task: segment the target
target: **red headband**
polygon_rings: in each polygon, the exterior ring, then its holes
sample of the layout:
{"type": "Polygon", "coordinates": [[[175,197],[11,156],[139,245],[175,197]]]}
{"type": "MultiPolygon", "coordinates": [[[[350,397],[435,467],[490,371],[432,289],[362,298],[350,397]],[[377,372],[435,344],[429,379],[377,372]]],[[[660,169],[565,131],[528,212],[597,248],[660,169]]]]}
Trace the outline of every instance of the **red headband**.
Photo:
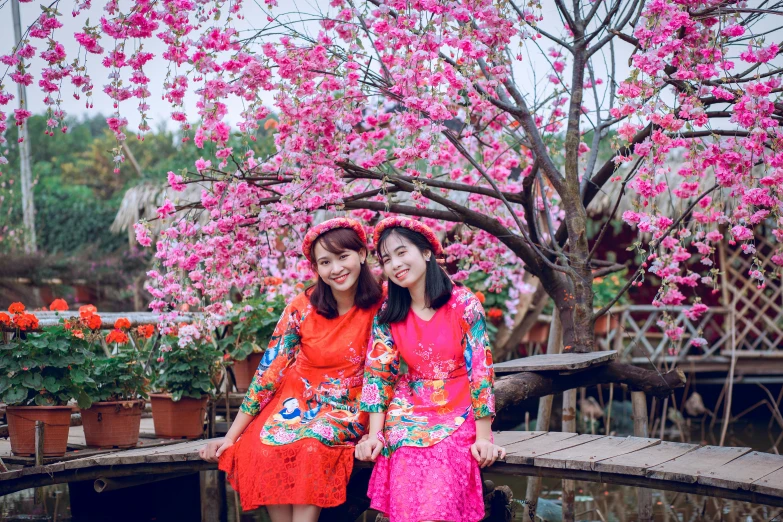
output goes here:
{"type": "Polygon", "coordinates": [[[423,235],[432,246],[433,253],[437,256],[443,255],[443,249],[441,244],[437,237],[431,228],[421,222],[405,216],[394,216],[382,220],[376,225],[373,236],[375,247],[377,250],[379,241],[381,235],[386,229],[398,227],[406,228],[419,233],[423,235]]]}
{"type": "Polygon", "coordinates": [[[367,240],[366,234],[362,225],[354,219],[343,217],[328,220],[310,229],[305,236],[302,246],[302,252],[307,259],[312,263],[311,252],[313,246],[318,237],[327,232],[340,228],[344,228],[352,230],[357,233],[361,241],[366,244],[367,240]]]}

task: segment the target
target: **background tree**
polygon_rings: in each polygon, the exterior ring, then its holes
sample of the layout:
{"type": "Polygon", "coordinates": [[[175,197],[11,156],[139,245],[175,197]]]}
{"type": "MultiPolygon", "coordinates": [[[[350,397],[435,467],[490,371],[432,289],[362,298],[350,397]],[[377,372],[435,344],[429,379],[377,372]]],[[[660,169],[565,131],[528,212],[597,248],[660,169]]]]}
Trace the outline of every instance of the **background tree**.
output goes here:
{"type": "MultiPolygon", "coordinates": [[[[332,1],[317,13],[282,13],[268,0],[262,16],[240,2],[136,1],[126,13],[114,1],[106,4],[100,25],[76,34],[81,53],[69,64],[56,37],[60,13],[47,7],[28,35],[43,40],[47,49],[37,54],[47,63],[38,86],[51,93],[49,128],[59,127],[63,116],[57,99],[65,79],[89,97],[93,90],[86,57],[99,54],[111,74],[101,90],[113,100],[116,112],[106,119],[116,141],[112,154],[116,168],[124,161],[125,109],[133,99],[142,115],[140,133],[147,130],[149,70],[167,70],[163,95],[172,106],[172,117],[200,149],[210,143],[216,153],[196,162],[187,177],[172,172],[168,180],[175,189],[194,182],[206,187],[200,201],[163,204],[159,216],[182,215],[156,245],[161,267],[151,273],[155,309],[162,310],[168,301],[187,302],[221,314],[224,298],[232,287],[253,291],[271,274],[294,280],[308,268],[295,253],[302,235],[317,210],[350,211],[372,224],[378,213],[394,212],[420,216],[449,235],[448,261],[458,265],[455,280],[481,269],[490,274],[492,284],[521,288],[526,273],[535,276],[560,312],[566,351],[588,352],[594,349],[593,324],[612,304],[593,310],[592,278],[624,268],[594,256],[605,232],[589,243],[586,207],[608,183],[621,184],[620,197],[632,198],[635,210],[623,213],[624,222],[639,229],[639,267],[618,295],[656,275],[661,284],[654,303],[664,307],[686,303],[688,292],[694,296],[689,314],[695,318],[707,308],[698,301],[699,288],[716,284],[711,259],[724,224],[749,255],[754,255],[752,225],[766,221],[779,238],[783,155],[780,46],[780,2],[633,0],[556,1],[549,12],[536,2],[332,1]],[[269,109],[262,103],[271,92],[279,119],[275,154],[258,158],[250,146],[269,109]],[[226,101],[241,99],[238,143],[231,140],[226,101]],[[199,122],[193,126],[184,96],[195,92],[199,122]],[[155,36],[168,46],[158,58],[143,46],[155,36]],[[695,254],[701,257],[705,270],[696,274],[683,263],[695,254]],[[601,144],[614,129],[611,158],[600,159],[601,144]],[[675,173],[666,161],[675,151],[686,159],[675,173]],[[260,30],[246,21],[268,20],[260,30]],[[655,196],[671,194],[664,206],[655,196]]],[[[32,82],[27,66],[37,51],[27,40],[1,60],[12,68],[12,81],[32,82]]],[[[635,385],[680,384],[682,375],[661,375],[617,365],[612,370],[635,385]]],[[[668,319],[662,327],[674,341],[683,333],[668,319]]],[[[136,231],[141,244],[152,243],[143,224],[136,231]]],[[[769,274],[754,270],[760,286],[769,274]]],[[[772,259],[783,265],[780,250],[772,259]]]]}

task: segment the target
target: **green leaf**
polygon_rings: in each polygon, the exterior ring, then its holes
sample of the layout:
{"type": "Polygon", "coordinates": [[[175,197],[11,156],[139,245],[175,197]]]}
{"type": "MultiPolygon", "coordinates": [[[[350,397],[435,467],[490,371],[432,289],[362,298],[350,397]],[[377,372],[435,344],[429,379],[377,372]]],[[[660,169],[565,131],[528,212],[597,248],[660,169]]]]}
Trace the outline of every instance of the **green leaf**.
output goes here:
{"type": "Polygon", "coordinates": [[[32,374],[28,373],[23,376],[22,380],[22,384],[27,387],[37,390],[41,389],[43,385],[43,379],[40,373],[36,373],[32,374]]]}
{"type": "Polygon", "coordinates": [[[43,386],[48,392],[55,393],[62,389],[62,385],[58,382],[56,378],[52,376],[48,376],[43,379],[43,386]]]}
{"type": "Polygon", "coordinates": [[[3,402],[4,402],[10,405],[18,404],[27,398],[28,392],[27,388],[18,387],[8,390],[3,396],[3,402]]]}
{"type": "Polygon", "coordinates": [[[81,369],[77,368],[71,370],[71,379],[74,384],[82,384],[86,381],[87,377],[86,373],[81,369]]]}
{"type": "Polygon", "coordinates": [[[85,409],[90,407],[93,401],[91,399],[88,394],[83,391],[81,391],[76,399],[77,399],[77,403],[79,407],[85,409]]]}

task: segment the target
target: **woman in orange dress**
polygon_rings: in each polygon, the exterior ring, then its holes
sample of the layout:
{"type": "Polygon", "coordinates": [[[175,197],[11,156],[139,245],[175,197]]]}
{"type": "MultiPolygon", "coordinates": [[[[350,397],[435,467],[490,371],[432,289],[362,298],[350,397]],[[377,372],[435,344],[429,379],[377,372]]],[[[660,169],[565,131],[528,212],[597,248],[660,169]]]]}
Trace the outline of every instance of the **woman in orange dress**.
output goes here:
{"type": "Polygon", "coordinates": [[[219,468],[225,472],[233,488],[238,491],[243,511],[265,506],[274,522],[315,522],[322,508],[337,506],[345,501],[347,484],[353,468],[354,444],[366,431],[367,415],[359,410],[364,364],[372,320],[380,305],[383,290],[366,265],[366,236],[361,224],[352,219],[338,218],[320,224],[309,231],[303,243],[303,252],[319,274],[316,284],[292,299],[284,311],[238,413],[225,438],[210,442],[201,452],[201,457],[212,462],[219,461],[219,468]]]}

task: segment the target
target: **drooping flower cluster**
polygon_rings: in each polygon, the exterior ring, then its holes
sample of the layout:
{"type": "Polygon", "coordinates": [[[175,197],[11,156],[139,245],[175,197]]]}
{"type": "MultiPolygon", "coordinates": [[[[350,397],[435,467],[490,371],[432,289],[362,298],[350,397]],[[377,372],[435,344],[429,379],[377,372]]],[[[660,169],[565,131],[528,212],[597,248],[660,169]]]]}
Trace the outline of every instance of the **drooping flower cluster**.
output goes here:
{"type": "MultiPolygon", "coordinates": [[[[629,186],[635,194],[636,210],[624,212],[624,221],[653,236],[657,249],[648,253],[649,270],[663,281],[654,304],[661,306],[684,305],[687,298],[684,289],[703,284],[716,288],[715,250],[727,232],[733,246],[736,242],[753,260],[749,275],[763,289],[766,276],[761,259],[756,256],[754,228],[765,223],[777,239],[783,237],[783,133],[772,111],[783,81],[777,65],[770,63],[779,53],[778,45],[761,37],[745,39],[745,49],[737,53],[734,42],[748,31],[737,13],[729,16],[698,16],[699,11],[711,12],[711,2],[679,2],[656,0],[648,3],[634,34],[642,51],[634,54],[632,75],[618,89],[621,103],[612,111],[615,117],[630,117],[619,129],[620,144],[632,144],[633,154],[618,159],[623,162],[642,161],[629,186]],[[690,220],[674,225],[676,216],[691,204],[696,204],[690,220]],[[696,253],[706,275],[686,264],[696,253]],[[637,132],[652,125],[650,134],[642,140],[636,140],[637,132]],[[748,78],[741,73],[750,66],[758,72],[748,78]],[[671,159],[677,153],[683,160],[674,168],[671,159]],[[717,114],[729,118],[721,123],[709,116],[717,114]],[[670,193],[676,200],[659,197],[670,193]]],[[[697,299],[687,315],[694,321],[708,309],[697,299]]],[[[683,334],[667,319],[665,328],[670,338],[677,339],[683,334]]],[[[770,260],[783,267],[783,247],[779,243],[770,260]]]]}

